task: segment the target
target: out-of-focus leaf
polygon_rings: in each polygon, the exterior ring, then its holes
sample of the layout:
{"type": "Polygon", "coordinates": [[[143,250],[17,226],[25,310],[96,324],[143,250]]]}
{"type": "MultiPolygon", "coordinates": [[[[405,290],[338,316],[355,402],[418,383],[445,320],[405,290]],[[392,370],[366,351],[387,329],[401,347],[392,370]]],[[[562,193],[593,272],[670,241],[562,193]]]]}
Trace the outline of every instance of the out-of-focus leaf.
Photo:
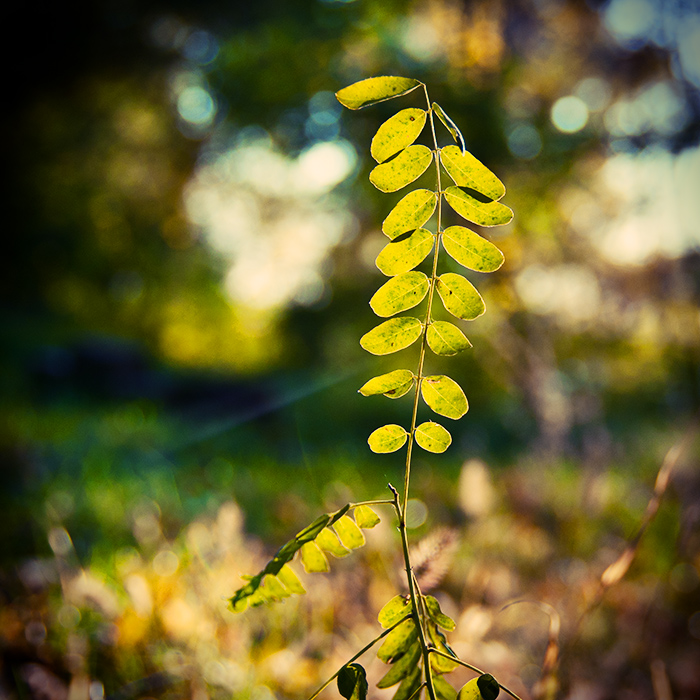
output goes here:
{"type": "Polygon", "coordinates": [[[422,670],[420,666],[416,665],[411,673],[404,679],[394,695],[392,700],[409,700],[420,687],[422,676],[422,670]]]}
{"type": "Polygon", "coordinates": [[[444,427],[437,423],[432,421],[428,421],[423,423],[416,428],[415,437],[417,444],[425,450],[434,453],[442,453],[448,448],[452,441],[451,435],[444,427]]]}
{"type": "Polygon", "coordinates": [[[457,695],[457,691],[446,681],[442,675],[433,675],[433,684],[438,700],[456,700],[457,695]]]}
{"type": "Polygon", "coordinates": [[[303,567],[307,573],[321,573],[328,572],[330,568],[327,558],[315,542],[307,542],[301,549],[300,555],[303,567]]]}
{"type": "Polygon", "coordinates": [[[296,574],[289,565],[284,565],[277,575],[278,578],[291,593],[299,594],[303,594],[306,592],[296,574]]]}
{"type": "Polygon", "coordinates": [[[482,202],[472,196],[460,187],[453,186],[447,188],[444,193],[445,198],[452,208],[455,211],[467,220],[482,226],[489,227],[507,224],[513,219],[513,210],[499,202],[494,201],[482,202]]]}
{"type": "Polygon", "coordinates": [[[371,529],[381,522],[379,516],[375,513],[373,509],[365,505],[360,505],[353,510],[356,524],[361,528],[366,529],[371,529]]]}
{"type": "Polygon", "coordinates": [[[453,273],[445,273],[438,278],[437,291],[447,311],[459,318],[466,320],[473,320],[485,312],[485,305],[479,293],[471,283],[463,276],[453,273]]]}
{"type": "Polygon", "coordinates": [[[449,255],[460,264],[470,269],[481,272],[492,272],[500,268],[504,260],[503,254],[496,246],[473,231],[461,226],[451,226],[444,231],[442,237],[443,246],[449,255]]]}
{"type": "Polygon", "coordinates": [[[411,617],[400,624],[388,634],[385,640],[378,650],[377,654],[378,658],[386,663],[391,663],[405,653],[417,638],[418,631],[413,619],[411,617]]]}
{"type": "Polygon", "coordinates": [[[456,626],[455,622],[448,616],[442,612],[438,601],[435,597],[428,595],[424,597],[424,599],[429,617],[440,627],[448,631],[453,631],[456,626]]]}
{"type": "Polygon", "coordinates": [[[398,450],[405,444],[407,437],[407,431],[402,427],[395,424],[389,424],[379,428],[372,432],[368,439],[368,443],[371,450],[376,453],[390,453],[398,450]]]}
{"type": "Polygon", "coordinates": [[[470,188],[485,195],[493,200],[499,200],[505,193],[505,186],[493,173],[469,152],[464,152],[455,146],[448,146],[440,150],[440,159],[445,169],[456,185],[470,188]]]}
{"type": "Polygon", "coordinates": [[[431,350],[436,354],[442,356],[452,356],[472,346],[470,342],[458,327],[451,323],[446,321],[434,321],[429,326],[427,332],[427,343],[431,350]]]}
{"type": "Polygon", "coordinates": [[[341,695],[348,700],[366,700],[368,690],[368,686],[365,669],[359,664],[355,663],[351,663],[342,668],[338,674],[337,679],[337,686],[341,695]]]}
{"type": "Polygon", "coordinates": [[[432,161],[432,151],[423,145],[412,145],[402,151],[394,158],[375,167],[370,173],[369,178],[371,183],[382,192],[395,192],[414,181],[426,171],[432,161]]]}
{"type": "Polygon", "coordinates": [[[342,516],[333,526],[342,544],[349,550],[356,549],[363,546],[366,542],[363,534],[356,522],[347,516],[342,516]]]}
{"type": "Polygon", "coordinates": [[[419,87],[422,83],[415,79],[393,76],[381,76],[362,80],[344,88],[336,93],[336,97],[341,104],[350,109],[355,110],[403,95],[419,87]]]}
{"type": "Polygon", "coordinates": [[[421,383],[421,393],[427,405],[438,414],[455,420],[460,418],[467,413],[468,409],[467,399],[461,387],[452,379],[444,375],[426,376],[421,383]]]}
{"type": "Polygon", "coordinates": [[[420,658],[421,652],[420,644],[416,641],[412,645],[393,665],[391,669],[383,676],[377,684],[377,687],[381,689],[391,687],[402,680],[412,672],[417,665],[420,658]]]}
{"type": "Polygon", "coordinates": [[[413,608],[409,597],[398,595],[391,599],[383,606],[378,615],[378,621],[383,628],[388,629],[402,619],[411,613],[413,608]]]}
{"type": "Polygon", "coordinates": [[[427,115],[425,110],[414,108],[409,108],[400,111],[381,125],[372,140],[370,149],[372,157],[380,164],[413,143],[424,128],[427,115]]]}
{"type": "Polygon", "coordinates": [[[435,210],[437,203],[437,196],[435,192],[425,189],[418,189],[409,193],[398,202],[383,222],[382,231],[392,240],[405,233],[423,226],[430,218],[435,210]]]}
{"type": "Polygon", "coordinates": [[[329,528],[325,528],[317,537],[315,541],[319,548],[328,552],[334,556],[340,558],[347,556],[349,554],[349,550],[344,547],[339,540],[335,532],[329,528]]]}
{"type": "Polygon", "coordinates": [[[387,317],[414,307],[425,298],[430,284],[428,278],[423,272],[411,271],[394,277],[390,279],[376,291],[369,302],[372,309],[378,316],[387,317]]]}
{"type": "Polygon", "coordinates": [[[459,145],[461,152],[465,152],[466,146],[461,132],[455,123],[437,103],[433,101],[432,106],[433,110],[443,124],[448,130],[457,144],[459,145]]]}
{"type": "Polygon", "coordinates": [[[416,376],[409,370],[399,369],[373,378],[368,381],[358,391],[364,396],[378,395],[381,394],[394,398],[405,394],[412,387],[416,376]]]}
{"type": "Polygon", "coordinates": [[[411,270],[421,263],[433,249],[434,241],[434,234],[423,228],[418,228],[409,235],[400,237],[387,244],[377,257],[376,264],[379,270],[388,276],[394,276],[411,270]]]}
{"type": "Polygon", "coordinates": [[[364,335],[360,340],[361,347],[372,354],[383,355],[393,353],[408,347],[420,337],[422,330],[422,325],[420,321],[412,317],[402,317],[385,321],[364,335]]]}

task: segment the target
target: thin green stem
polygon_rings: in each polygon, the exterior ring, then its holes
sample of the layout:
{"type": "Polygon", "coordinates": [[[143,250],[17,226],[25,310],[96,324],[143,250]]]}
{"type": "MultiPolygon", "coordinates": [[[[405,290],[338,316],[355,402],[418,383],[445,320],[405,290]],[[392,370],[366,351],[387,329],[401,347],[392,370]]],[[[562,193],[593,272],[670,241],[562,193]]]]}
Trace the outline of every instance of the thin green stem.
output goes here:
{"type": "Polygon", "coordinates": [[[377,499],[375,500],[371,500],[353,503],[350,503],[350,509],[356,508],[362,506],[385,505],[394,505],[394,501],[391,499],[377,499]]]}

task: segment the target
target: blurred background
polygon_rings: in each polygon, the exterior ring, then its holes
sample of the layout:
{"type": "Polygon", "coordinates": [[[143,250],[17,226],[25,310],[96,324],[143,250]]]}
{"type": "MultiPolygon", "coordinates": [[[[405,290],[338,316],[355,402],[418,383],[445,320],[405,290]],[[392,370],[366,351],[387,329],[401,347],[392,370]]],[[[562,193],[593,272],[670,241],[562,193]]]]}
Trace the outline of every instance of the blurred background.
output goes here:
{"type": "MultiPolygon", "coordinates": [[[[469,275],[486,300],[487,314],[464,327],[475,347],[463,355],[429,365],[460,380],[471,402],[470,414],[451,428],[455,443],[445,455],[416,455],[411,532],[444,610],[459,622],[450,642],[459,653],[528,699],[537,693],[550,628],[546,603],[561,616],[559,696],[574,698],[700,698],[700,487],[698,442],[686,439],[656,518],[647,529],[627,576],[594,607],[601,574],[623,551],[644,517],[664,455],[691,430],[700,401],[700,7],[694,0],[259,0],[249,3],[208,0],[94,0],[88,3],[13,4],[5,10],[3,138],[5,251],[0,258],[0,430],[2,534],[0,549],[0,698],[303,698],[377,633],[376,612],[401,586],[396,535],[389,511],[358,554],[333,562],[331,574],[302,577],[309,595],[234,617],[225,599],[286,540],[318,515],[353,500],[387,497],[386,482],[401,483],[401,457],[370,454],[365,438],[383,422],[407,423],[410,402],[361,397],[355,390],[374,374],[415,362],[415,348],[384,360],[363,353],[357,339],[377,322],[366,302],[383,280],[373,261],[384,243],[380,223],[400,195],[382,195],[369,185],[369,142],[379,124],[401,107],[422,106],[418,93],[356,113],[341,110],[333,92],[365,76],[393,74],[419,78],[462,129],[468,148],[504,181],[515,222],[486,234],[506,253],[506,265],[493,275],[469,275]]],[[[364,659],[372,683],[385,669],[370,653],[364,659]]],[[[457,672],[450,679],[457,688],[470,677],[457,672]]]]}

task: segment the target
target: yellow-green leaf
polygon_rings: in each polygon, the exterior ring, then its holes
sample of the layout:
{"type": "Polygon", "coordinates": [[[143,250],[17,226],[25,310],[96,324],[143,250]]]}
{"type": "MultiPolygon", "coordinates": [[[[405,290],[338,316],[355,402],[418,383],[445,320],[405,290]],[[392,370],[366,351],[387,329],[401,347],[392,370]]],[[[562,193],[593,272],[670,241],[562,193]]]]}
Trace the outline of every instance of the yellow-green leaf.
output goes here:
{"type": "Polygon", "coordinates": [[[342,668],[339,672],[337,678],[337,685],[340,695],[348,700],[366,700],[368,690],[368,686],[365,669],[359,664],[355,663],[351,663],[342,668]]]}
{"type": "Polygon", "coordinates": [[[368,443],[371,450],[376,453],[391,453],[401,448],[405,443],[407,439],[407,433],[403,427],[395,424],[389,424],[379,428],[372,432],[368,439],[368,443]]]}
{"type": "Polygon", "coordinates": [[[417,665],[422,651],[420,645],[417,640],[393,665],[389,671],[378,681],[377,687],[381,689],[390,687],[401,681],[412,672],[417,665]]]}
{"type": "Polygon", "coordinates": [[[361,387],[359,391],[362,395],[367,396],[383,394],[391,398],[397,398],[408,392],[413,384],[415,376],[410,370],[395,370],[389,373],[372,378],[361,387]]]}
{"type": "Polygon", "coordinates": [[[394,277],[389,280],[377,290],[369,302],[372,309],[378,316],[385,317],[392,316],[400,312],[414,307],[422,301],[426,295],[430,284],[428,278],[423,272],[411,271],[394,277]]]}
{"type": "Polygon", "coordinates": [[[505,186],[493,173],[469,152],[464,152],[456,146],[448,146],[440,150],[440,159],[445,169],[456,185],[470,188],[479,192],[494,200],[499,200],[505,193],[505,186]]]}
{"type": "Polygon", "coordinates": [[[419,338],[422,332],[422,325],[419,320],[412,317],[402,317],[385,321],[364,335],[360,340],[360,345],[367,351],[376,355],[384,355],[399,351],[409,346],[419,338]]]}
{"type": "Polygon", "coordinates": [[[428,345],[435,354],[442,356],[452,356],[472,346],[470,342],[458,327],[451,323],[446,321],[434,321],[429,326],[427,332],[427,341],[428,345]]]}
{"type": "Polygon", "coordinates": [[[426,595],[424,598],[429,617],[439,626],[448,631],[453,631],[456,626],[456,622],[442,612],[438,601],[434,596],[426,595]]]}
{"type": "Polygon", "coordinates": [[[390,632],[383,643],[378,650],[377,654],[378,658],[386,663],[390,663],[404,654],[416,639],[419,634],[413,619],[407,619],[390,632]]]}
{"type": "Polygon", "coordinates": [[[433,684],[438,700],[456,700],[457,695],[457,691],[446,681],[442,675],[433,675],[433,684]]]}
{"type": "Polygon", "coordinates": [[[319,534],[314,542],[322,549],[330,553],[336,557],[341,558],[349,554],[349,550],[342,545],[334,531],[328,528],[324,528],[319,534]]]}
{"type": "Polygon", "coordinates": [[[380,523],[380,518],[369,506],[361,505],[354,508],[354,516],[356,524],[361,528],[366,529],[371,529],[380,523]]]}
{"type": "Polygon", "coordinates": [[[414,698],[421,684],[422,673],[422,669],[420,665],[416,665],[412,671],[402,682],[391,700],[410,700],[414,698]]]}
{"type": "Polygon", "coordinates": [[[400,111],[381,125],[372,140],[370,151],[373,158],[380,164],[413,143],[421,132],[425,125],[427,114],[425,110],[414,108],[408,108],[400,111]]]}
{"type": "Polygon", "coordinates": [[[291,568],[290,566],[285,564],[277,574],[278,578],[291,593],[299,594],[303,594],[306,592],[295,572],[291,568]]]}
{"type": "Polygon", "coordinates": [[[432,160],[432,151],[423,145],[412,145],[403,150],[394,158],[375,167],[370,173],[369,178],[371,183],[379,190],[385,192],[395,192],[414,181],[426,171],[432,160]]]}
{"type": "Polygon", "coordinates": [[[409,193],[398,202],[383,222],[382,231],[392,240],[405,233],[423,226],[430,218],[435,210],[437,203],[437,196],[435,192],[425,189],[418,189],[409,193]]]}
{"type": "Polygon", "coordinates": [[[386,245],[376,258],[376,264],[379,270],[388,276],[394,276],[411,270],[421,263],[433,249],[434,241],[434,234],[426,229],[418,228],[409,235],[402,235],[386,245]]]}
{"type": "MultiPolygon", "coordinates": [[[[428,628],[428,633],[433,646],[444,653],[455,656],[454,652],[447,644],[445,637],[435,625],[429,623],[428,628]]],[[[438,673],[448,673],[452,671],[458,666],[457,662],[433,653],[430,657],[430,664],[434,671],[438,673]]]]}
{"type": "Polygon", "coordinates": [[[327,558],[315,542],[308,542],[301,547],[300,554],[303,567],[307,573],[319,573],[328,572],[330,568],[327,558]]]}
{"type": "Polygon", "coordinates": [[[485,305],[479,293],[467,279],[460,275],[453,273],[445,273],[438,278],[437,291],[447,311],[459,318],[466,320],[473,320],[485,312],[485,305]]]}
{"type": "Polygon", "coordinates": [[[434,411],[440,415],[456,420],[460,418],[467,413],[468,409],[467,399],[462,389],[454,380],[444,375],[426,376],[421,383],[421,393],[427,405],[434,411]]]}
{"type": "Polygon", "coordinates": [[[443,246],[449,255],[460,264],[470,269],[481,272],[492,272],[500,268],[504,261],[504,255],[496,246],[470,229],[460,226],[452,226],[444,230],[442,237],[443,246]]]}
{"type": "Polygon", "coordinates": [[[500,688],[498,682],[489,674],[482,674],[482,675],[469,681],[462,687],[457,696],[457,700],[496,700],[500,692],[500,688]]]}
{"type": "Polygon", "coordinates": [[[457,144],[459,144],[462,152],[465,150],[465,142],[460,130],[455,123],[435,101],[432,105],[433,110],[443,124],[448,130],[457,144]]]}
{"type": "Polygon", "coordinates": [[[423,423],[416,428],[415,437],[417,444],[425,450],[434,453],[442,453],[448,448],[452,441],[451,435],[444,427],[437,423],[432,421],[428,421],[423,423]]]}
{"type": "Polygon", "coordinates": [[[391,599],[383,606],[378,615],[378,620],[381,626],[386,630],[408,615],[412,612],[412,604],[410,598],[401,595],[397,595],[391,599]]]}
{"type": "Polygon", "coordinates": [[[341,542],[346,548],[350,550],[362,547],[365,543],[365,539],[363,534],[355,521],[347,516],[342,516],[333,526],[341,542]]]}
{"type": "Polygon", "coordinates": [[[423,84],[414,79],[394,76],[381,76],[362,80],[344,88],[336,93],[336,97],[341,104],[350,109],[355,110],[406,94],[423,84]]]}
{"type": "Polygon", "coordinates": [[[472,196],[460,187],[454,186],[447,188],[444,193],[446,200],[455,211],[467,220],[482,226],[489,227],[501,225],[509,223],[513,217],[512,210],[499,202],[493,201],[482,202],[472,196]]]}
{"type": "Polygon", "coordinates": [[[278,578],[273,575],[265,575],[259,590],[266,599],[273,601],[278,601],[291,595],[291,594],[278,578]]]}

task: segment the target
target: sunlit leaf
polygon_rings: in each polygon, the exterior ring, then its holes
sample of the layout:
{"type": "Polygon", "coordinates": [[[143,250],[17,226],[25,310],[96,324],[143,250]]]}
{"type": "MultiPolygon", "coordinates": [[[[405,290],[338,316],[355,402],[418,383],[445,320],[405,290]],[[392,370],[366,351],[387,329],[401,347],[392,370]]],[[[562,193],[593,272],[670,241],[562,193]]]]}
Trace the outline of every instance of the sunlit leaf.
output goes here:
{"type": "Polygon", "coordinates": [[[347,516],[342,516],[333,526],[341,542],[346,548],[350,550],[362,547],[365,543],[365,539],[363,534],[356,522],[347,516]]]}
{"type": "Polygon", "coordinates": [[[377,653],[378,658],[386,663],[390,663],[405,653],[417,638],[418,631],[413,619],[407,619],[389,633],[380,647],[377,653]]]}
{"type": "Polygon", "coordinates": [[[404,187],[414,181],[426,171],[432,161],[432,151],[423,145],[412,145],[402,151],[394,158],[375,167],[370,173],[369,178],[371,183],[379,190],[385,192],[394,192],[404,187]]]}
{"type": "Polygon", "coordinates": [[[382,231],[392,240],[405,233],[423,226],[430,218],[435,210],[437,203],[437,196],[435,192],[425,189],[418,189],[409,193],[398,202],[383,222],[382,231]]]}
{"type": "Polygon", "coordinates": [[[418,228],[409,235],[399,237],[387,244],[377,257],[376,264],[379,270],[388,276],[394,276],[411,270],[421,263],[433,249],[434,241],[434,234],[426,229],[418,228]]]}
{"type": "Polygon", "coordinates": [[[492,272],[500,268],[504,260],[503,253],[493,244],[473,231],[461,226],[452,226],[443,231],[442,240],[445,249],[452,258],[462,265],[470,269],[481,272],[492,272]]]}
{"type": "Polygon", "coordinates": [[[427,405],[438,414],[455,420],[460,418],[467,413],[468,409],[467,399],[461,387],[452,379],[444,375],[426,376],[421,383],[421,393],[427,405]]]}
{"type": "Polygon", "coordinates": [[[390,279],[376,291],[369,302],[372,309],[378,316],[387,317],[414,307],[425,298],[430,284],[428,278],[423,272],[411,271],[394,277],[390,279]]]}
{"type": "Polygon", "coordinates": [[[459,318],[466,320],[473,320],[485,312],[485,305],[479,293],[467,279],[460,275],[453,273],[445,273],[438,278],[437,291],[447,311],[459,318]]]}
{"type": "Polygon", "coordinates": [[[415,438],[418,445],[427,451],[434,453],[442,453],[448,448],[452,441],[450,433],[442,426],[435,422],[429,421],[423,423],[416,428],[415,438]]]}
{"type": "Polygon", "coordinates": [[[448,631],[453,631],[457,624],[448,616],[443,613],[440,607],[439,602],[435,597],[428,595],[423,597],[424,599],[429,617],[440,627],[448,631]]]}
{"type": "Polygon", "coordinates": [[[365,700],[367,696],[368,688],[365,669],[359,664],[355,663],[351,663],[342,668],[338,674],[337,679],[337,686],[341,696],[349,700],[365,700]]]}
{"type": "Polygon", "coordinates": [[[336,97],[341,104],[350,109],[355,110],[383,101],[406,94],[419,87],[422,83],[416,79],[392,76],[381,76],[362,80],[344,88],[336,93],[336,97]]]}
{"type": "Polygon", "coordinates": [[[505,193],[505,186],[493,173],[469,152],[464,152],[456,146],[448,146],[440,150],[440,159],[445,169],[456,185],[470,188],[485,195],[493,200],[499,200],[505,193]]]}
{"type": "Polygon", "coordinates": [[[454,186],[447,188],[444,193],[445,197],[451,208],[467,220],[482,226],[488,227],[506,224],[512,220],[513,216],[512,210],[499,202],[493,201],[482,202],[471,195],[460,187],[454,186]]]}
{"type": "Polygon", "coordinates": [[[448,130],[457,144],[460,146],[460,152],[465,152],[465,142],[460,130],[455,123],[435,101],[432,105],[433,110],[443,124],[448,130]]]}
{"type": "Polygon", "coordinates": [[[360,340],[361,347],[372,354],[383,355],[393,353],[408,347],[420,337],[422,330],[422,325],[419,320],[411,317],[402,317],[385,321],[364,335],[360,340]]]}
{"type": "Polygon", "coordinates": [[[372,140],[370,149],[372,157],[380,164],[413,143],[421,132],[425,125],[427,114],[425,110],[414,108],[408,108],[400,111],[381,125],[372,140]]]}
{"type": "Polygon", "coordinates": [[[482,675],[467,682],[460,690],[457,696],[457,700],[496,700],[500,692],[500,688],[496,680],[489,674],[482,674],[482,675]]]}
{"type": "Polygon", "coordinates": [[[398,683],[411,673],[417,665],[422,651],[420,645],[417,640],[393,665],[389,671],[381,678],[377,684],[377,688],[381,689],[390,687],[398,683]]]}
{"type": "Polygon", "coordinates": [[[442,356],[452,356],[472,346],[470,342],[458,327],[448,321],[434,321],[429,326],[427,332],[427,341],[428,345],[435,354],[442,356]]]}
{"type": "Polygon", "coordinates": [[[404,679],[391,700],[408,700],[414,696],[421,684],[422,674],[422,670],[420,666],[416,665],[411,673],[404,679]]]}
{"type": "Polygon", "coordinates": [[[315,541],[315,542],[321,549],[330,553],[334,556],[340,558],[347,556],[349,554],[349,550],[344,547],[339,540],[335,532],[328,528],[326,528],[320,532],[315,541]]]}
{"type": "Polygon", "coordinates": [[[378,615],[378,621],[383,628],[388,629],[402,619],[411,613],[413,608],[409,597],[398,595],[391,599],[383,606],[378,615]]]}
{"type": "MultiPolygon", "coordinates": [[[[456,656],[447,643],[445,637],[436,626],[432,624],[428,624],[428,633],[431,641],[434,647],[442,652],[451,656],[456,656]]],[[[459,665],[457,662],[436,654],[431,654],[430,659],[430,666],[438,673],[448,673],[452,671],[459,665]]]]}
{"type": "Polygon", "coordinates": [[[438,700],[456,700],[457,695],[457,691],[446,681],[442,675],[433,675],[433,684],[438,700]]]}
{"type": "Polygon", "coordinates": [[[295,572],[287,565],[282,567],[277,575],[278,578],[291,593],[299,594],[303,594],[306,592],[295,572]]]}
{"type": "Polygon", "coordinates": [[[303,567],[307,573],[321,573],[328,572],[330,568],[327,558],[315,542],[307,542],[301,549],[300,554],[303,567]]]}
{"type": "Polygon", "coordinates": [[[290,596],[291,592],[282,584],[278,577],[271,575],[266,575],[261,586],[261,590],[270,600],[277,601],[290,596]]]}
{"type": "Polygon", "coordinates": [[[409,370],[400,369],[372,378],[359,389],[359,393],[365,396],[377,395],[382,394],[392,398],[396,398],[403,395],[408,392],[413,385],[415,375],[409,370]]]}
{"type": "Polygon", "coordinates": [[[355,508],[353,512],[356,524],[361,528],[366,529],[371,529],[381,522],[379,516],[369,506],[361,505],[355,508]]]}
{"type": "Polygon", "coordinates": [[[376,453],[390,453],[399,449],[405,444],[407,437],[407,433],[403,427],[395,424],[390,424],[381,427],[372,432],[368,439],[368,443],[371,450],[376,453]]]}

